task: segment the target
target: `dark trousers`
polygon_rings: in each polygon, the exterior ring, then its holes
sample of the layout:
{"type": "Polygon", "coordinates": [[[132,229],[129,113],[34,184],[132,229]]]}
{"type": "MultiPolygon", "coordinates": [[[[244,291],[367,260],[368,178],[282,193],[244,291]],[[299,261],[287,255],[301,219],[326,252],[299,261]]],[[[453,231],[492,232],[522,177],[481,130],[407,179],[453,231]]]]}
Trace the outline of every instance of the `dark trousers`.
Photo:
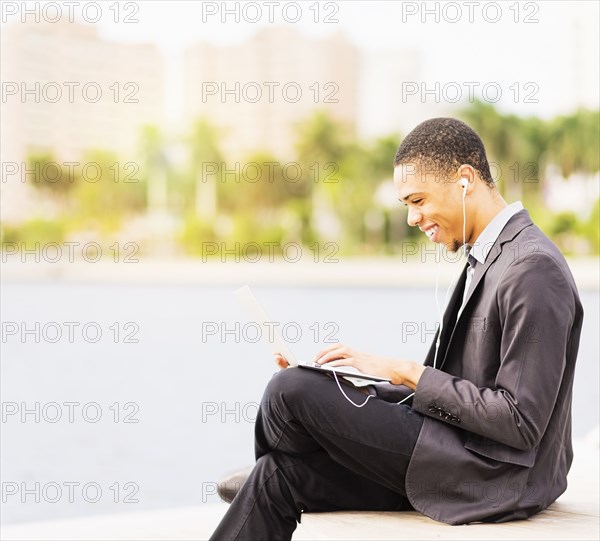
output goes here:
{"type": "MultiPolygon", "coordinates": [[[[398,405],[388,400],[401,400],[402,396],[388,393],[385,400],[377,396],[370,398],[364,407],[356,408],[347,401],[330,375],[296,367],[282,370],[273,376],[266,388],[257,416],[255,431],[256,464],[210,540],[290,540],[303,512],[320,512],[346,510],[390,511],[411,509],[405,490],[406,471],[423,421],[422,416],[407,405],[398,405]]],[[[350,385],[342,384],[344,391],[353,402],[361,405],[367,395],[350,385]]]]}

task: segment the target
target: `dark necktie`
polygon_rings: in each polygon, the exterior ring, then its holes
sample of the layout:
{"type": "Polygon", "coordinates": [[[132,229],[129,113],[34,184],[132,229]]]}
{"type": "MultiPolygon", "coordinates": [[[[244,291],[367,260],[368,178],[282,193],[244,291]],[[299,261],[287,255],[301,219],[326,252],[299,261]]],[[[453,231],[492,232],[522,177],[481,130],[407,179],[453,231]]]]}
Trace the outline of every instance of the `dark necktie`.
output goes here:
{"type": "Polygon", "coordinates": [[[464,305],[472,280],[475,271],[475,267],[477,263],[477,261],[469,252],[467,260],[468,265],[467,266],[465,286],[463,294],[463,299],[462,303],[461,310],[464,305]]]}
{"type": "MultiPolygon", "coordinates": [[[[445,324],[442,336],[442,344],[440,347],[440,352],[445,352],[449,341],[459,317],[464,307],[464,305],[473,276],[475,267],[478,261],[469,253],[470,247],[467,247],[467,265],[465,281],[462,300],[462,303],[458,309],[454,306],[453,311],[448,319],[447,326],[445,324]]],[[[444,358],[442,354],[442,359],[444,358]]]]}

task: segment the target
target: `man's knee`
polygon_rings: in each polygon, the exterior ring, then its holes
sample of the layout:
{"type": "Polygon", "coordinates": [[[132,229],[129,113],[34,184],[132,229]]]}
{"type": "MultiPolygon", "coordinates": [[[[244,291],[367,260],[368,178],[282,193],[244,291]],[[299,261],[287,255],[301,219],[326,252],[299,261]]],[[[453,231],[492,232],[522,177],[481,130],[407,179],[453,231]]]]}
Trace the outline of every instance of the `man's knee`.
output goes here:
{"type": "Polygon", "coordinates": [[[284,398],[289,402],[295,402],[305,396],[308,389],[311,383],[308,378],[317,374],[310,374],[308,370],[303,369],[296,367],[291,367],[279,371],[273,376],[267,385],[264,396],[270,400],[276,400],[284,398]]]}
{"type": "Polygon", "coordinates": [[[291,367],[276,373],[267,385],[263,399],[263,406],[274,406],[290,412],[296,419],[318,425],[336,422],[339,414],[336,403],[331,396],[331,392],[338,392],[334,381],[325,374],[320,374],[313,371],[297,367],[291,367]]]}

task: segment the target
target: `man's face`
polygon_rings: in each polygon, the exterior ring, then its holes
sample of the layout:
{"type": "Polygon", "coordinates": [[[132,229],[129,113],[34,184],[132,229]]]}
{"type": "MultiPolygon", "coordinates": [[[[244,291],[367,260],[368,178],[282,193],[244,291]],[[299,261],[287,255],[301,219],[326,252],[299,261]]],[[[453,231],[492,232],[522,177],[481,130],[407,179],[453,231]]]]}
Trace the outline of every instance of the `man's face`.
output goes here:
{"type": "MultiPolygon", "coordinates": [[[[394,181],[398,194],[399,200],[408,207],[407,223],[411,226],[417,226],[432,242],[444,244],[450,251],[456,252],[463,244],[462,187],[450,177],[444,177],[432,172],[424,173],[414,163],[395,166],[394,173],[394,181]]],[[[467,231],[467,241],[469,236],[467,231]]]]}

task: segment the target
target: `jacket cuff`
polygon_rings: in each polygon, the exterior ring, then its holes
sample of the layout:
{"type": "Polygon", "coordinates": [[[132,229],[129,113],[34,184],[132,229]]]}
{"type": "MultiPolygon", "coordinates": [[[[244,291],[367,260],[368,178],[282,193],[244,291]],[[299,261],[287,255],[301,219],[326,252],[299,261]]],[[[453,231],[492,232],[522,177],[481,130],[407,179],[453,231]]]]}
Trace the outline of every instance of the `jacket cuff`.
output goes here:
{"type": "Polygon", "coordinates": [[[457,405],[446,404],[441,393],[441,392],[447,385],[448,374],[436,369],[430,367],[426,367],[421,376],[417,385],[412,405],[413,409],[425,415],[454,424],[460,424],[461,421],[457,405]]]}

